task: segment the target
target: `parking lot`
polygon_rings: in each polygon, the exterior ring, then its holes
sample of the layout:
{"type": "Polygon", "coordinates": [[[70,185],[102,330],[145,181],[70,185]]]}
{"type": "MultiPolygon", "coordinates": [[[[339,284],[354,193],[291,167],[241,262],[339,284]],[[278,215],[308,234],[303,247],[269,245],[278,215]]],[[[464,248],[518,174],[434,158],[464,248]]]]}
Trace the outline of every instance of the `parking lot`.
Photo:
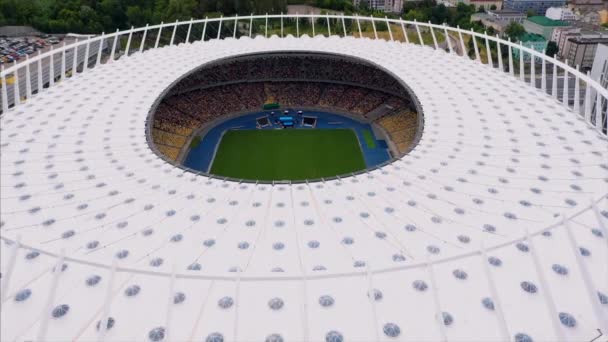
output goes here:
{"type": "MultiPolygon", "coordinates": [[[[31,37],[7,38],[0,38],[0,51],[3,57],[10,56],[13,61],[9,62],[2,62],[2,66],[5,68],[12,66],[14,62],[18,65],[26,60],[26,56],[34,57],[40,53],[44,53],[53,48],[57,49],[65,43],[67,46],[76,42],[76,37],[66,37],[62,39],[58,37],[31,37]],[[11,52],[5,53],[10,50],[14,50],[20,53],[11,52]],[[12,57],[14,53],[18,57],[12,57]]],[[[39,81],[44,85],[48,84],[51,78],[56,79],[60,78],[62,67],[62,53],[55,53],[53,61],[53,69],[50,68],[51,61],[49,57],[43,58],[39,64],[34,63],[29,67],[30,81],[32,87],[32,91],[37,91],[39,81]]],[[[87,64],[95,60],[99,50],[99,42],[97,41],[90,44],[90,48],[85,58],[86,50],[85,46],[81,46],[76,49],[68,49],[65,54],[65,59],[66,73],[71,74],[71,69],[74,64],[74,60],[76,57],[76,65],[81,68],[86,59],[87,64]]],[[[7,75],[5,80],[5,84],[0,81],[0,87],[7,87],[7,101],[9,106],[15,103],[18,98],[26,95],[27,87],[26,82],[27,76],[26,67],[21,67],[18,72],[19,84],[19,92],[15,94],[15,87],[17,80],[14,73],[7,75]]],[[[108,41],[104,39],[103,44],[104,51],[108,46],[108,41]]],[[[2,99],[0,99],[0,106],[2,103],[2,99]]]]}
{"type": "MultiPolygon", "coordinates": [[[[56,46],[64,42],[64,38],[60,37],[47,35],[43,35],[39,36],[18,37],[4,38],[0,38],[0,64],[8,64],[17,61],[18,63],[26,59],[26,55],[31,55],[39,51],[42,53],[47,51],[54,45],[56,46]]],[[[66,38],[65,43],[70,44],[75,40],[72,38],[66,38]]]]}

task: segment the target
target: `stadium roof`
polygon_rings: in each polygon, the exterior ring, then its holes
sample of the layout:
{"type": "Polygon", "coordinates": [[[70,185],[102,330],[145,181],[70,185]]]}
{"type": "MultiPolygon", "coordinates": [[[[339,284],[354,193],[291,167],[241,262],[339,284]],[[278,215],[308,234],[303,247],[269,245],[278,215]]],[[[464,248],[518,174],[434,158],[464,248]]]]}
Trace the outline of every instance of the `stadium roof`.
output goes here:
{"type": "Polygon", "coordinates": [[[2,290],[1,340],[128,340],[284,341],[458,340],[501,341],[592,340],[606,325],[608,314],[608,233],[608,139],[545,93],[525,86],[518,79],[469,59],[418,45],[348,37],[284,37],[198,42],[150,50],[97,67],[58,84],[1,117],[1,252],[2,290]],[[412,152],[392,164],[365,174],[323,182],[296,184],[259,184],[231,182],[190,173],[166,163],[149,148],[145,132],[146,118],[155,101],[176,79],[204,63],[230,56],[267,51],[312,51],[350,55],[365,59],[393,73],[413,90],[424,109],[425,127],[421,141],[412,152]],[[108,331],[98,332],[98,321],[109,316],[108,331]]]}

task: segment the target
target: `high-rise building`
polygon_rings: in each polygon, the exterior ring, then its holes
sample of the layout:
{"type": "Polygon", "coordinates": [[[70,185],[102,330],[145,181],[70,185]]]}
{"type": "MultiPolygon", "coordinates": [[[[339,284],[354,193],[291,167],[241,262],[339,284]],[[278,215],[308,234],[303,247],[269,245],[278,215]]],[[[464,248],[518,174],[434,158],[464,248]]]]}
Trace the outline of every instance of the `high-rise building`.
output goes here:
{"type": "Polygon", "coordinates": [[[537,34],[542,36],[547,40],[551,39],[554,29],[560,27],[564,27],[569,26],[569,23],[560,20],[556,20],[550,19],[544,16],[533,16],[525,19],[523,25],[526,31],[529,33],[537,34]]]}
{"type": "MultiPolygon", "coordinates": [[[[590,75],[592,79],[596,80],[603,88],[608,89],[608,43],[598,44],[595,54],[594,60],[592,66],[590,75]]],[[[606,113],[608,105],[608,101],[604,101],[600,108],[602,113],[606,113]]],[[[598,105],[597,98],[593,97],[594,104],[592,108],[593,113],[597,112],[596,108],[598,105]]]]}
{"type": "Polygon", "coordinates": [[[569,43],[566,50],[561,53],[567,60],[570,65],[573,66],[579,65],[582,70],[589,70],[592,68],[598,47],[601,44],[608,44],[608,34],[603,34],[596,32],[590,32],[588,33],[584,32],[579,35],[568,39],[569,43]]]}
{"type": "Polygon", "coordinates": [[[364,2],[371,9],[383,11],[387,12],[400,13],[403,8],[403,0],[353,0],[353,5],[356,7],[360,7],[364,2]]]}
{"type": "Polygon", "coordinates": [[[553,7],[561,7],[566,5],[566,0],[545,0],[541,1],[537,0],[505,0],[503,3],[503,9],[509,9],[519,11],[524,13],[531,10],[540,15],[545,14],[548,8],[553,7]]]}

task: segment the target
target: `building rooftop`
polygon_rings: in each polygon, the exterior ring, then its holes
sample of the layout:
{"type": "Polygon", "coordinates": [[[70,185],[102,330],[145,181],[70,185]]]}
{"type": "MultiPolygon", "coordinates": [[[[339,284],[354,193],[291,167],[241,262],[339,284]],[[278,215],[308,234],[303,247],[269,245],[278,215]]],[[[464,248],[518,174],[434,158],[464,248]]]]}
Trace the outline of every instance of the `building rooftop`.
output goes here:
{"type": "Polygon", "coordinates": [[[608,35],[604,37],[585,38],[585,37],[578,36],[570,38],[567,40],[580,44],[598,44],[600,43],[604,44],[608,44],[608,35]]]}
{"type": "Polygon", "coordinates": [[[501,10],[491,10],[487,11],[488,13],[496,15],[513,15],[511,16],[518,15],[525,16],[525,14],[521,12],[514,10],[507,9],[503,9],[501,10]]]}
{"type": "Polygon", "coordinates": [[[523,35],[520,40],[523,42],[543,42],[547,40],[542,36],[537,34],[536,34],[527,33],[523,35]]]}
{"type": "Polygon", "coordinates": [[[531,16],[533,17],[529,17],[526,19],[538,25],[545,26],[557,27],[564,26],[569,26],[569,23],[559,20],[555,20],[548,18],[544,16],[531,16]]]}

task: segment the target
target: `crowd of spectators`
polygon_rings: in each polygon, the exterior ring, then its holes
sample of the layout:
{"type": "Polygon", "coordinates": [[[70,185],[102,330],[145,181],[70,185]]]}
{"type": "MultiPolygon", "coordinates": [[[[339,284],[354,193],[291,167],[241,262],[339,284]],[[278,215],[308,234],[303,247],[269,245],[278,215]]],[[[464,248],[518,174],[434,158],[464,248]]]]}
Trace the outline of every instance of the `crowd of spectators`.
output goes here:
{"type": "Polygon", "coordinates": [[[399,110],[375,120],[377,123],[384,128],[397,148],[400,153],[405,153],[413,142],[418,129],[418,120],[417,113],[409,110],[399,110]]]}
{"type": "Polygon", "coordinates": [[[236,80],[263,81],[282,80],[280,81],[295,80],[324,81],[360,85],[370,88],[374,88],[391,93],[400,93],[402,89],[401,85],[391,76],[387,73],[370,65],[337,56],[317,55],[312,54],[300,55],[278,55],[251,56],[229,61],[221,62],[201,69],[186,77],[174,88],[174,92],[183,92],[199,87],[206,87],[226,83],[232,83],[236,80]]]}
{"type": "MultiPolygon", "coordinates": [[[[333,84],[325,82],[295,81],[276,81],[254,82],[249,81],[238,83],[220,83],[220,85],[203,88],[197,87],[185,92],[172,93],[161,101],[154,114],[153,121],[152,138],[160,152],[168,158],[175,160],[193,132],[197,129],[227,114],[250,112],[261,110],[264,104],[274,102],[278,103],[285,108],[296,107],[323,108],[359,115],[365,120],[368,113],[380,107],[390,109],[391,114],[377,120],[393,138],[399,149],[405,149],[409,138],[400,139],[402,133],[407,133],[412,124],[409,119],[402,119],[413,115],[405,114],[409,103],[404,99],[382,91],[349,84],[333,84]]],[[[234,69],[226,72],[235,73],[234,69]]]]}

